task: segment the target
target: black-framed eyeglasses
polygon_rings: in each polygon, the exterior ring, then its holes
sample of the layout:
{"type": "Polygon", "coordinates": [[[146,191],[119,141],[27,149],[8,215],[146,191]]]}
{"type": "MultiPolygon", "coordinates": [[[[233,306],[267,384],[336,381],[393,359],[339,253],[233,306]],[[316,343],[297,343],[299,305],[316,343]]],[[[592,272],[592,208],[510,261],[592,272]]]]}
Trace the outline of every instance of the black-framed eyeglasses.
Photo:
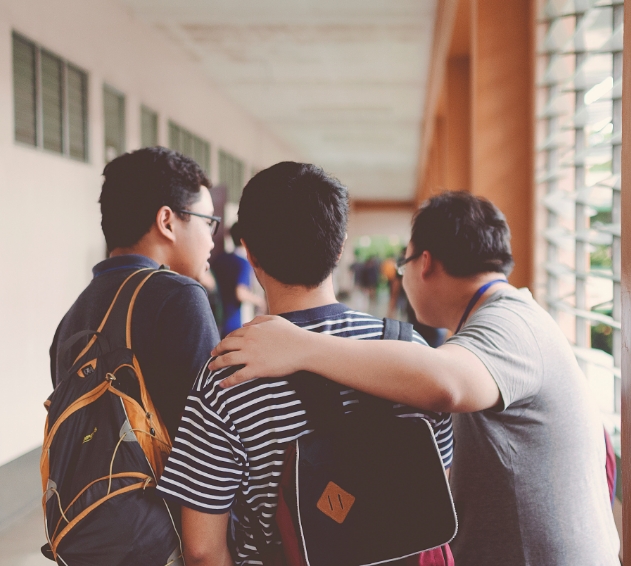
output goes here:
{"type": "Polygon", "coordinates": [[[195,216],[206,219],[210,221],[209,225],[212,237],[216,234],[219,225],[222,219],[221,217],[215,216],[206,215],[186,210],[172,209],[177,213],[190,215],[195,216]]]}
{"type": "Polygon", "coordinates": [[[397,273],[401,276],[403,276],[405,269],[406,264],[421,256],[423,252],[416,254],[414,254],[408,257],[402,257],[397,260],[397,273]]]}

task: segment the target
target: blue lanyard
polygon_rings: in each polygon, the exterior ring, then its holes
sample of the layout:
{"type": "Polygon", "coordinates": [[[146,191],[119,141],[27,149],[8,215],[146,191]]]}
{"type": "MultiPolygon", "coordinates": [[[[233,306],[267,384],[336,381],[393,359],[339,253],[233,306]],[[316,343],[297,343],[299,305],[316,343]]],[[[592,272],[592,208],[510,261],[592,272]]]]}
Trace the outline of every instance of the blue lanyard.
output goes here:
{"type": "Polygon", "coordinates": [[[507,279],[496,279],[488,282],[478,289],[469,302],[461,319],[459,323],[457,328],[456,333],[458,333],[464,324],[468,317],[471,311],[478,301],[483,294],[494,284],[503,282],[507,284],[507,279]]]}

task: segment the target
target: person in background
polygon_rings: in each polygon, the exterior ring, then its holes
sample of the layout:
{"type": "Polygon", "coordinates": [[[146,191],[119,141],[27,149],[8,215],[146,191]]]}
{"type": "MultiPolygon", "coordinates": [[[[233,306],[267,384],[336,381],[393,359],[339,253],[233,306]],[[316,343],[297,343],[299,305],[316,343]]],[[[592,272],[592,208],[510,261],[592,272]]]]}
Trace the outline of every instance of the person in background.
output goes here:
{"type": "MultiPolygon", "coordinates": [[[[260,565],[262,561],[257,543],[263,538],[267,549],[280,550],[280,537],[274,521],[284,452],[292,441],[312,430],[302,402],[286,379],[252,381],[227,391],[218,384],[237,367],[217,372],[203,371],[192,389],[174,447],[158,487],[158,493],[166,499],[183,505],[183,540],[187,566],[260,565]]],[[[382,341],[384,322],[367,314],[356,312],[335,300],[332,272],[340,258],[345,240],[348,215],[348,192],[342,184],[313,165],[284,161],[256,174],[244,188],[239,209],[239,222],[249,259],[266,294],[270,312],[282,315],[289,323],[317,334],[334,333],[349,342],[362,341],[372,344],[382,341]]],[[[393,403],[393,413],[403,418],[426,418],[433,428],[445,468],[449,467],[452,455],[452,431],[450,414],[422,411],[393,403]]],[[[353,411],[361,401],[353,390],[343,388],[340,392],[346,410],[353,411]]],[[[428,349],[419,335],[414,332],[412,349],[428,349]]],[[[446,545],[439,550],[441,557],[451,555],[446,545]]],[[[391,379],[391,371],[385,371],[381,378],[391,379]]],[[[404,564],[419,564],[418,556],[404,564]]]]}
{"type": "Polygon", "coordinates": [[[265,299],[255,294],[251,289],[251,283],[252,269],[245,256],[245,252],[242,243],[242,237],[237,221],[229,230],[235,247],[233,252],[225,252],[219,255],[214,262],[212,268],[217,284],[222,304],[223,322],[221,332],[222,337],[242,326],[242,318],[241,307],[243,302],[248,302],[262,309],[266,306],[265,299]]]}
{"type": "Polygon", "coordinates": [[[452,546],[457,566],[619,566],[619,541],[612,513],[605,470],[605,442],[602,422],[568,340],[548,313],[524,290],[515,289],[506,279],[513,265],[509,229],[502,213],[491,202],[464,192],[448,192],[426,200],[414,218],[411,239],[402,262],[403,285],[418,320],[431,326],[450,329],[453,334],[440,348],[416,348],[410,344],[392,341],[366,342],[307,332],[279,317],[262,317],[224,339],[214,351],[210,369],[216,372],[231,366],[239,367],[221,386],[230,387],[256,377],[276,377],[302,370],[313,372],[352,388],[425,410],[454,412],[455,453],[450,479],[460,527],[452,546]]]}
{"type": "Polygon", "coordinates": [[[427,342],[429,346],[435,348],[443,344],[447,337],[447,330],[442,328],[434,328],[420,323],[417,319],[413,309],[408,300],[402,285],[402,274],[398,272],[400,268],[395,268],[394,276],[389,283],[390,296],[387,316],[391,318],[396,318],[402,315],[406,317],[408,322],[412,324],[414,328],[427,342]]]}

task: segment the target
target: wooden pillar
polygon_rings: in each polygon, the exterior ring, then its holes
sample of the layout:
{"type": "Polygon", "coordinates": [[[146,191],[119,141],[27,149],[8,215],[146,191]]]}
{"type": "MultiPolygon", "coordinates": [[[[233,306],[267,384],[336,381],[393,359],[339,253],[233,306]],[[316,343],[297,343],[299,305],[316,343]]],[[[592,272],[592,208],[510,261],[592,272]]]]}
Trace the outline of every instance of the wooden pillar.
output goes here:
{"type": "Polygon", "coordinates": [[[631,9],[625,9],[624,17],[625,23],[623,63],[622,126],[622,190],[621,194],[622,206],[621,270],[622,274],[621,286],[622,308],[622,417],[621,443],[623,510],[623,548],[626,549],[624,565],[631,566],[631,503],[631,308],[631,9]]]}
{"type": "Polygon", "coordinates": [[[446,120],[443,115],[438,115],[436,118],[435,133],[435,151],[434,164],[436,171],[435,186],[430,188],[433,195],[445,189],[447,173],[446,171],[447,157],[447,135],[446,120]]]}
{"type": "Polygon", "coordinates": [[[445,187],[450,190],[471,190],[471,116],[470,87],[470,62],[468,56],[450,57],[447,67],[447,102],[446,106],[447,146],[445,187]]]}
{"type": "Polygon", "coordinates": [[[472,50],[471,59],[472,131],[472,161],[471,165],[472,193],[492,200],[505,214],[512,231],[512,245],[516,264],[510,282],[517,286],[532,286],[533,276],[534,232],[534,42],[535,13],[533,0],[472,0],[472,50]]]}

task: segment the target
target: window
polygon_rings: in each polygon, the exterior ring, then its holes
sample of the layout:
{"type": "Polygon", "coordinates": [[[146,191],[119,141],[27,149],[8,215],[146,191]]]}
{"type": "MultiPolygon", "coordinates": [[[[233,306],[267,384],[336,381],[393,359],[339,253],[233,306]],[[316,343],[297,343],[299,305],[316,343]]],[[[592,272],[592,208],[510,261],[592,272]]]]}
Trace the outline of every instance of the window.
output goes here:
{"type": "Polygon", "coordinates": [[[620,190],[622,43],[623,0],[592,0],[588,2],[570,2],[549,0],[543,5],[538,36],[538,148],[537,165],[539,202],[546,221],[544,236],[545,272],[540,276],[548,309],[574,345],[575,354],[584,371],[610,431],[616,436],[620,429],[621,300],[620,289],[620,190]]]}
{"type": "Polygon", "coordinates": [[[142,105],[141,110],[141,143],[142,147],[153,147],[158,145],[158,117],[157,113],[142,105]]]}
{"type": "Polygon", "coordinates": [[[17,34],[13,33],[13,70],[15,121],[15,141],[69,156],[84,161],[88,159],[87,148],[87,74],[59,57],[17,34]]]}
{"type": "Polygon", "coordinates": [[[245,168],[243,162],[235,157],[220,149],[219,154],[219,182],[227,187],[227,202],[238,203],[244,186],[244,172],[245,168]]]}
{"type": "Polygon", "coordinates": [[[63,145],[62,120],[62,109],[63,105],[62,94],[62,60],[49,53],[42,50],[40,55],[41,67],[42,102],[43,140],[43,148],[60,153],[61,153],[63,145]]]}
{"type": "Polygon", "coordinates": [[[206,141],[178,125],[170,121],[169,124],[169,147],[195,160],[205,172],[208,175],[210,175],[210,144],[206,141]]]}
{"type": "Polygon", "coordinates": [[[71,65],[67,65],[66,69],[67,83],[68,132],[68,143],[70,156],[78,159],[87,160],[87,75],[71,65]]]}
{"type": "Polygon", "coordinates": [[[109,86],[105,85],[103,92],[104,114],[105,159],[106,164],[125,152],[125,96],[109,86]]]}

